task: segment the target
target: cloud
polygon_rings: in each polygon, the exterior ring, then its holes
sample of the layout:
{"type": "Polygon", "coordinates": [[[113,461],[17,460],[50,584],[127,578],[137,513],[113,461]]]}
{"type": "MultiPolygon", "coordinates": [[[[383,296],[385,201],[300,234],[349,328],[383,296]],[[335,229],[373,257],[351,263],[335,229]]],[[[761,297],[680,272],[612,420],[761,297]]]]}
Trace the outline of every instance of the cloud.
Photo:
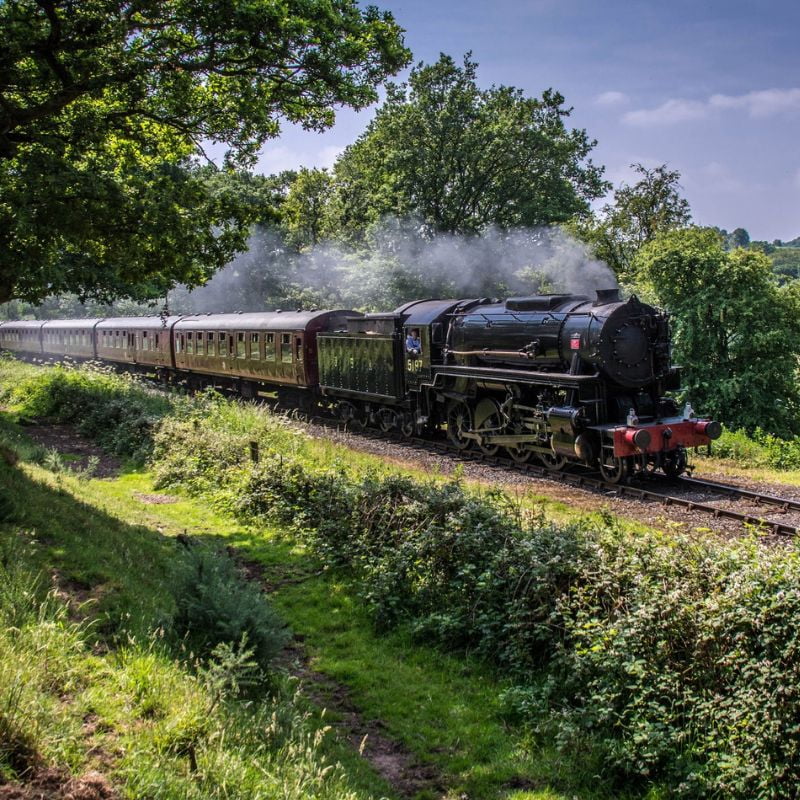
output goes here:
{"type": "Polygon", "coordinates": [[[792,89],[772,89],[750,92],[743,95],[736,96],[717,94],[710,97],[709,104],[712,108],[746,110],[751,117],[764,117],[787,111],[800,110],[800,88],[792,89]]]}
{"type": "Polygon", "coordinates": [[[744,184],[729,167],[716,161],[711,161],[700,170],[700,179],[703,185],[707,190],[719,192],[733,193],[742,191],[746,188],[744,184]]]}
{"type": "Polygon", "coordinates": [[[629,97],[625,93],[618,91],[607,91],[596,96],[594,103],[599,106],[608,107],[623,105],[629,102],[629,97]]]}
{"type": "Polygon", "coordinates": [[[635,110],[625,113],[622,118],[624,123],[642,127],[667,125],[708,118],[717,112],[732,111],[746,112],[751,118],[763,118],[780,113],[800,110],[800,87],[789,89],[771,89],[755,91],[739,95],[714,94],[704,101],[676,98],[668,100],[656,108],[635,110]]]}
{"type": "Polygon", "coordinates": [[[671,99],[653,109],[646,109],[631,111],[623,115],[623,121],[629,124],[637,126],[651,126],[675,124],[686,121],[701,119],[708,115],[708,107],[704,102],[679,99],[671,99]]]}

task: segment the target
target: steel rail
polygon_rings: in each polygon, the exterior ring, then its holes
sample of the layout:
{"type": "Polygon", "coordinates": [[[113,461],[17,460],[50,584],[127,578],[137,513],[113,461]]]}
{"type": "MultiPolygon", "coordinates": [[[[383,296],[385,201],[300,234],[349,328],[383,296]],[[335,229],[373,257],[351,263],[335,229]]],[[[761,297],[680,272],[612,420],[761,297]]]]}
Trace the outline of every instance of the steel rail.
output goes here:
{"type": "Polygon", "coordinates": [[[735,485],[725,484],[714,481],[689,477],[682,477],[675,479],[681,483],[694,487],[706,489],[733,497],[751,500],[756,504],[776,506],[785,511],[791,510],[800,511],[800,500],[780,497],[742,488],[735,485]]]}

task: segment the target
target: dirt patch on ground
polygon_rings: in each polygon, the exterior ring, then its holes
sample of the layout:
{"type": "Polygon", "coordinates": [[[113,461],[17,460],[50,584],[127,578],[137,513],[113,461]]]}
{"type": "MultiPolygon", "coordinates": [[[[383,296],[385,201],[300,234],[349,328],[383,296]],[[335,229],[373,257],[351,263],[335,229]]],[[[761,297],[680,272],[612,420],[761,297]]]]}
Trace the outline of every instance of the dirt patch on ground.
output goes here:
{"type": "Polygon", "coordinates": [[[446,783],[434,766],[422,763],[413,753],[388,735],[382,722],[366,718],[354,702],[348,688],[309,666],[308,656],[301,637],[296,637],[281,653],[280,663],[291,674],[300,680],[303,693],[317,706],[327,710],[329,724],[359,752],[370,764],[401,796],[412,797],[423,791],[441,796],[446,794],[446,783]]]}
{"type": "Polygon", "coordinates": [[[86,470],[92,461],[97,460],[91,477],[108,478],[117,476],[121,468],[120,460],[110,455],[77,432],[71,425],[40,423],[36,423],[26,427],[26,433],[37,444],[49,450],[56,450],[60,455],[73,457],[65,463],[68,468],[76,470],[86,470]]]}
{"type": "Polygon", "coordinates": [[[69,618],[75,622],[94,618],[94,611],[106,590],[106,586],[102,584],[92,586],[82,581],[72,578],[65,577],[56,571],[52,572],[52,582],[54,594],[64,603],[68,610],[69,618]]]}
{"type": "Polygon", "coordinates": [[[170,495],[158,494],[151,494],[135,492],[132,495],[137,499],[146,504],[158,505],[163,504],[170,504],[178,502],[179,498],[170,495]]]}
{"type": "Polygon", "coordinates": [[[99,772],[92,771],[78,777],[71,776],[66,770],[57,768],[46,768],[34,772],[24,781],[0,785],[0,800],[118,800],[119,795],[114,789],[106,776],[99,772]]]}

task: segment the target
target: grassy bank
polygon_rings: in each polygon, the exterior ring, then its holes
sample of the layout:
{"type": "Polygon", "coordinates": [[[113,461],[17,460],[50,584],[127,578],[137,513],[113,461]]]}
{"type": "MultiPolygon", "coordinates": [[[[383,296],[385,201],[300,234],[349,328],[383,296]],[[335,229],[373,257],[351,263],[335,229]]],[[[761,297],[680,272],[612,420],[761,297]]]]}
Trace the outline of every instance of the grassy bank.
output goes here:
{"type": "MultiPolygon", "coordinates": [[[[363,706],[389,722],[393,734],[450,773],[455,787],[468,787],[471,797],[491,797],[547,783],[584,794],[658,794],[790,797],[800,775],[796,649],[800,604],[800,562],[795,551],[764,548],[756,539],[728,543],[653,533],[632,534],[609,519],[555,524],[541,514],[498,493],[476,495],[456,481],[424,482],[365,467],[359,459],[343,459],[339,450],[310,441],[290,425],[262,411],[209,396],[172,401],[160,416],[142,427],[147,447],[131,436],[126,419],[119,451],[139,456],[151,447],[155,478],[160,489],[185,494],[250,527],[236,541],[275,572],[278,604],[306,629],[321,667],[353,690],[363,706]],[[255,467],[249,460],[249,441],[259,441],[261,460],[255,467]],[[400,706],[411,701],[428,709],[417,714],[400,706]],[[275,526],[291,535],[273,546],[275,526]],[[503,724],[514,733],[498,746],[503,724]],[[388,660],[388,678],[377,669],[388,660]]],[[[86,404],[139,403],[140,387],[102,375],[103,391],[85,385],[92,375],[49,371],[19,382],[6,396],[20,415],[44,414],[63,420],[86,404]]]]}
{"type": "MultiPolygon", "coordinates": [[[[105,509],[113,503],[113,495],[96,490],[107,482],[79,479],[20,461],[16,467],[0,466],[4,502],[0,541],[0,780],[34,785],[44,773],[54,797],[57,782],[65,792],[83,780],[113,785],[129,797],[177,798],[264,797],[355,799],[390,794],[389,788],[328,733],[318,713],[294,695],[297,689],[254,652],[239,648],[234,641],[205,651],[201,643],[183,635],[174,640],[175,616],[188,595],[181,590],[179,567],[184,548],[162,530],[105,509]]],[[[211,548],[203,552],[207,565],[225,557],[211,548]]],[[[216,624],[227,619],[218,607],[211,610],[216,624]]],[[[239,600],[245,587],[238,583],[229,588],[239,600]]],[[[226,595],[225,580],[216,584],[218,595],[226,595]]],[[[202,602],[202,592],[191,597],[202,602]]]]}

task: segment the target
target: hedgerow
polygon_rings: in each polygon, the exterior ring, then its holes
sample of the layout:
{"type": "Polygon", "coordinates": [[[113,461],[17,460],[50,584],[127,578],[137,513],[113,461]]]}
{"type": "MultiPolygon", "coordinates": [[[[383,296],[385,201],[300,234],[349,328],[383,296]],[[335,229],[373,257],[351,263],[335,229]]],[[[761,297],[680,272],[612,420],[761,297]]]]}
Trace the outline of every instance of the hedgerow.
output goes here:
{"type": "MultiPolygon", "coordinates": [[[[325,564],[350,573],[378,629],[407,626],[418,639],[482,657],[512,681],[504,696],[509,714],[552,737],[568,752],[591,736],[608,779],[668,782],[678,796],[792,797],[800,779],[800,709],[797,623],[800,619],[800,565],[795,551],[766,547],[755,537],[726,543],[674,533],[630,535],[608,518],[596,524],[555,525],[495,492],[477,496],[458,483],[422,483],[405,477],[356,477],[347,468],[317,468],[301,459],[276,453],[245,469],[246,457],[216,487],[246,521],[270,520],[292,528],[325,564]]],[[[172,438],[170,479],[187,488],[175,468],[189,452],[175,451],[172,438]]],[[[163,429],[157,436],[157,451],[168,448],[163,429]]]]}
{"type": "Polygon", "coordinates": [[[275,522],[294,531],[318,560],[352,580],[379,630],[407,627],[419,640],[482,657],[508,680],[504,698],[508,714],[571,751],[589,746],[606,779],[666,784],[676,796],[793,798],[800,783],[800,568],[798,550],[764,545],[755,533],[730,542],[672,532],[631,534],[609,518],[560,526],[497,492],[477,494],[456,481],[440,483],[362,474],[348,463],[314,463],[283,423],[268,422],[264,413],[225,404],[214,414],[204,398],[199,406],[170,413],[154,428],[153,468],[160,484],[213,498],[250,523],[275,522]],[[259,441],[261,461],[251,464],[248,452],[250,440],[259,441]]]}

